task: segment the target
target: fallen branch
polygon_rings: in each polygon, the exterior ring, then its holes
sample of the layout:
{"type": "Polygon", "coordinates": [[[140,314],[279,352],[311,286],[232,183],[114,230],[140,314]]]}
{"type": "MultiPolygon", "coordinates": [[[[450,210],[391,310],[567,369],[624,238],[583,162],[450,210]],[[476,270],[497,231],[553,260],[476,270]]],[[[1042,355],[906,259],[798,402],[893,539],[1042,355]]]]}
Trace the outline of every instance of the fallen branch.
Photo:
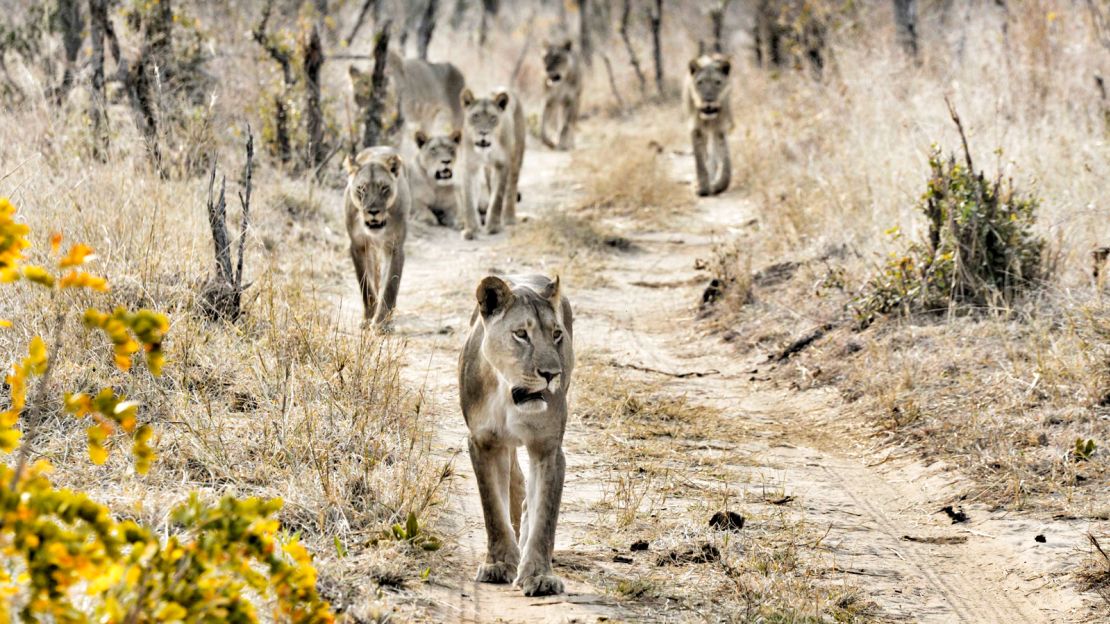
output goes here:
{"type": "Polygon", "coordinates": [[[253,160],[253,134],[247,126],[246,159],[242,191],[239,196],[242,209],[236,266],[232,265],[230,237],[227,226],[226,201],[226,178],[222,177],[218,195],[214,196],[217,164],[214,157],[210,177],[206,207],[213,240],[216,265],[216,273],[202,291],[205,312],[214,320],[237,321],[241,314],[241,303],[244,287],[243,280],[246,237],[249,229],[250,202],[252,186],[253,160]]]}
{"type": "Polygon", "coordinates": [[[827,323],[807,333],[793,342],[776,355],[772,355],[769,359],[780,362],[805,349],[821,338],[835,326],[831,323],[827,323]]]}
{"type": "Polygon", "coordinates": [[[652,368],[634,364],[619,362],[615,360],[611,360],[609,365],[619,368],[624,368],[663,375],[675,378],[700,378],[720,374],[720,371],[713,369],[706,371],[694,371],[679,373],[675,373],[652,368]]]}

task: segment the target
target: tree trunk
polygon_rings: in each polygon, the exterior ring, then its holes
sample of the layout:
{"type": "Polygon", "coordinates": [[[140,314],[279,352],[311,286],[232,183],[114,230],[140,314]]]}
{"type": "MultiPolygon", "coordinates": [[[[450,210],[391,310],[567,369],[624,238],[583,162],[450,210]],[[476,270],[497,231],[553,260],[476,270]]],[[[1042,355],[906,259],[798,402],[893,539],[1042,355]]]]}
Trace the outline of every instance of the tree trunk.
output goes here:
{"type": "Polygon", "coordinates": [[[156,69],[161,83],[167,85],[174,75],[174,57],[172,41],[173,15],[171,0],[159,0],[154,7],[150,16],[149,23],[145,25],[147,32],[152,69],[156,69]]]}
{"type": "Polygon", "coordinates": [[[711,33],[711,51],[718,53],[724,52],[723,33],[723,27],[724,17],[731,0],[719,0],[717,5],[709,10],[709,14],[711,33]]]}
{"type": "Polygon", "coordinates": [[[911,56],[916,57],[918,52],[918,41],[916,24],[917,14],[916,0],[893,0],[894,8],[894,15],[899,41],[905,51],[911,56]]]}
{"type": "Polygon", "coordinates": [[[417,50],[419,58],[426,60],[430,43],[436,26],[436,23],[439,0],[427,0],[418,28],[417,50]]]}
{"type": "Polygon", "coordinates": [[[482,0],[482,13],[479,28],[479,45],[484,47],[486,43],[488,34],[489,21],[496,16],[499,9],[499,0],[482,0]]]}
{"type": "Polygon", "coordinates": [[[646,95],[646,79],[638,58],[632,45],[628,32],[628,27],[631,5],[631,0],[624,0],[622,13],[620,22],[619,33],[623,41],[629,57],[629,61],[634,70],[640,86],[641,96],[646,95]]]}
{"type": "Polygon", "coordinates": [[[606,54],[602,53],[600,54],[606,68],[610,87],[616,101],[619,112],[623,115],[626,109],[625,103],[618,89],[610,60],[606,54]]]}
{"type": "Polygon", "coordinates": [[[587,67],[592,66],[592,47],[589,16],[590,6],[589,0],[576,0],[579,16],[579,46],[581,58],[587,67]]]}
{"type": "Polygon", "coordinates": [[[308,40],[303,45],[302,57],[305,76],[306,96],[305,113],[308,142],[305,162],[306,166],[316,169],[322,162],[325,157],[323,112],[321,105],[321,94],[320,75],[325,59],[317,26],[313,25],[308,36],[308,40]]]}
{"type": "Polygon", "coordinates": [[[54,91],[55,104],[60,105],[72,87],[75,68],[83,37],[82,33],[83,25],[79,0],[59,0],[57,9],[59,22],[61,27],[64,52],[64,70],[60,85],[54,91]]]}
{"type": "Polygon", "coordinates": [[[385,109],[386,67],[388,60],[388,48],[390,36],[391,20],[385,20],[375,37],[375,43],[373,51],[374,63],[371,79],[370,101],[363,113],[364,119],[364,129],[362,143],[363,149],[380,144],[383,136],[383,121],[382,117],[385,109]]]}
{"type": "Polygon", "coordinates": [[[104,41],[107,36],[107,0],[89,0],[90,34],[92,49],[91,61],[90,98],[89,116],[91,121],[93,137],[93,156],[105,163],[108,159],[109,137],[104,72],[105,56],[104,41]]]}
{"type": "Polygon", "coordinates": [[[650,20],[652,35],[655,78],[658,93],[661,98],[665,95],[664,79],[663,58],[661,43],[661,32],[663,9],[663,0],[654,0],[654,7],[650,15],[650,20]]]}

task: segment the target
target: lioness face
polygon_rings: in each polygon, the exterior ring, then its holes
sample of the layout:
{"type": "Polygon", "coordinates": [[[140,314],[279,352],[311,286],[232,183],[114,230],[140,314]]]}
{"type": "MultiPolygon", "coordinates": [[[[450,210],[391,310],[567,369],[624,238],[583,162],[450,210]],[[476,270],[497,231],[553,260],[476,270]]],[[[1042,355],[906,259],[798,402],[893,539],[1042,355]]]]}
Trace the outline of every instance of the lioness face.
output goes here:
{"type": "Polygon", "coordinates": [[[352,65],[349,69],[349,76],[355,101],[358,106],[364,108],[369,105],[372,86],[372,76],[371,72],[365,72],[360,70],[352,65]]]}
{"type": "Polygon", "coordinates": [[[493,367],[509,393],[508,399],[521,411],[534,412],[546,409],[552,394],[562,388],[564,367],[568,346],[564,341],[565,330],[560,315],[559,282],[557,278],[541,293],[523,287],[512,290],[506,282],[498,277],[490,276],[482,280],[477,291],[479,306],[485,328],[485,336],[481,347],[482,355],[493,367]]]}
{"type": "Polygon", "coordinates": [[[500,126],[510,103],[510,95],[504,91],[495,92],[491,97],[477,99],[469,89],[464,89],[460,97],[465,113],[464,121],[467,139],[478,152],[486,152],[492,150],[500,126]]]}
{"type": "Polygon", "coordinates": [[[554,45],[548,44],[545,48],[543,59],[546,76],[546,84],[550,87],[556,86],[562,82],[567,76],[570,69],[572,44],[569,40],[566,42],[554,45]]]}
{"type": "Polygon", "coordinates": [[[458,148],[461,143],[462,136],[460,131],[456,130],[447,135],[439,135],[430,137],[421,131],[417,131],[414,137],[414,141],[418,149],[417,164],[424,172],[437,186],[450,186],[454,184],[454,169],[456,161],[458,148]]]}
{"type": "Polygon", "coordinates": [[[401,164],[400,158],[394,154],[383,159],[375,159],[361,162],[357,159],[348,157],[346,164],[348,175],[347,193],[350,199],[359,209],[363,217],[363,223],[367,230],[374,232],[380,230],[386,226],[391,218],[397,218],[396,211],[398,195],[399,175],[401,164]]]}
{"type": "Polygon", "coordinates": [[[693,82],[695,103],[700,118],[707,120],[715,119],[719,115],[723,104],[727,99],[730,89],[728,78],[731,68],[731,64],[728,58],[719,54],[701,56],[691,61],[689,67],[693,82]]]}

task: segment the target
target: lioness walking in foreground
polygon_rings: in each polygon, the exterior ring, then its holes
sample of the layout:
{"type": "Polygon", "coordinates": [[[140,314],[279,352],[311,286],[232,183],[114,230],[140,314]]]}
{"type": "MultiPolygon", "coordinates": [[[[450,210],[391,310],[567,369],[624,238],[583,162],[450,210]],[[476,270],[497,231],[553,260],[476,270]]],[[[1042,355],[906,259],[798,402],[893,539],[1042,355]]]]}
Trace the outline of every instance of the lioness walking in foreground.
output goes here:
{"type": "Polygon", "coordinates": [[[464,176],[462,182],[461,199],[464,222],[463,238],[472,239],[478,228],[479,184],[487,187],[490,200],[485,222],[487,233],[494,234],[501,231],[502,226],[515,223],[517,189],[525,148],[525,125],[523,111],[519,99],[503,89],[496,90],[490,97],[478,98],[468,88],[461,92],[460,101],[464,109],[463,141],[460,159],[464,176]]]}
{"type": "Polygon", "coordinates": [[[731,63],[727,56],[717,53],[700,56],[690,62],[683,95],[684,111],[691,129],[697,181],[697,192],[699,196],[716,195],[727,189],[730,183],[731,167],[727,136],[733,127],[730,98],[731,90],[729,79],[731,63]]]}
{"type": "Polygon", "coordinates": [[[528,597],[562,593],[564,584],[552,571],[552,556],[565,472],[562,444],[568,412],[567,397],[574,363],[571,305],[561,294],[558,278],[553,281],[538,275],[507,278],[485,277],[476,289],[477,305],[459,365],[460,402],[469,431],[469,452],[478,484],[488,540],[487,562],[479,566],[476,581],[502,584],[512,580],[528,597]],[[517,457],[517,446],[527,447],[530,470],[526,489],[517,457]]]}
{"type": "Polygon", "coordinates": [[[389,322],[395,306],[404,263],[404,244],[407,232],[407,220],[410,208],[409,186],[400,156],[391,147],[372,147],[364,150],[354,157],[348,156],[344,164],[348,174],[348,182],[344,195],[346,226],[351,241],[350,250],[363,300],[365,320],[381,328],[389,322]]]}
{"type": "Polygon", "coordinates": [[[555,44],[548,44],[545,48],[543,59],[546,77],[545,82],[544,102],[540,128],[540,136],[543,143],[550,148],[564,150],[574,149],[574,135],[583,87],[580,74],[580,59],[570,40],[555,44]],[[548,132],[553,124],[558,142],[548,136],[548,132]]]}

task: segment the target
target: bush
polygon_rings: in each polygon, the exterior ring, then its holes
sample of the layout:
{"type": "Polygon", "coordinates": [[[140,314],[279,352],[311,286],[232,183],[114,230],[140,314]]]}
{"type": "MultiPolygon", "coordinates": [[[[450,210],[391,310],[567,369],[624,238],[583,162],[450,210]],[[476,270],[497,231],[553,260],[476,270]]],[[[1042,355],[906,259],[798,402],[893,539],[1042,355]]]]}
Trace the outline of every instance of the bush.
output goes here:
{"type": "MultiPolygon", "coordinates": [[[[7,378],[11,406],[0,414],[0,452],[18,452],[15,462],[0,463],[0,624],[16,621],[91,622],[259,622],[257,601],[266,606],[269,621],[305,623],[333,622],[334,615],[316,591],[316,573],[306,549],[294,538],[281,539],[276,515],[283,501],[225,497],[215,506],[204,504],[195,494],[171,513],[171,535],[163,540],[153,531],[130,520],[116,521],[107,508],[80,492],[55,488],[48,477],[52,467],[45,459],[30,463],[30,449],[49,403],[50,374],[61,351],[61,328],[76,306],[73,289],[110,290],[107,280],[79,269],[93,256],[91,248],[78,243],[62,256],[60,235],[52,235],[51,246],[57,270],[24,263],[29,227],[14,220],[15,208],[5,199],[0,199],[0,283],[26,282],[50,290],[55,313],[52,345],[37,336],[30,341],[27,357],[12,366],[7,378]]],[[[95,395],[65,394],[65,411],[92,422],[87,430],[89,455],[94,464],[106,461],[112,436],[121,432],[130,436],[136,471],[144,474],[154,458],[151,426],[138,424],[138,405],[106,387],[95,395]]],[[[117,309],[109,314],[91,308],[83,314],[85,327],[103,332],[113,345],[113,361],[122,374],[132,369],[132,357],[142,351],[149,373],[159,376],[163,364],[162,343],[169,328],[168,318],[154,311],[117,309]]]]}
{"type": "MultiPolygon", "coordinates": [[[[868,281],[862,293],[851,305],[861,326],[869,325],[877,316],[895,312],[937,312],[989,308],[1009,308],[1020,295],[1038,286],[1046,275],[1044,260],[1045,241],[1033,232],[1038,199],[1032,196],[1017,196],[1010,182],[999,178],[991,182],[968,166],[957,163],[954,155],[944,159],[935,146],[930,158],[931,178],[919,205],[928,222],[928,238],[911,244],[903,253],[893,255],[881,273],[868,281]]],[[[900,233],[896,228],[890,232],[900,238],[900,233]]]]}

